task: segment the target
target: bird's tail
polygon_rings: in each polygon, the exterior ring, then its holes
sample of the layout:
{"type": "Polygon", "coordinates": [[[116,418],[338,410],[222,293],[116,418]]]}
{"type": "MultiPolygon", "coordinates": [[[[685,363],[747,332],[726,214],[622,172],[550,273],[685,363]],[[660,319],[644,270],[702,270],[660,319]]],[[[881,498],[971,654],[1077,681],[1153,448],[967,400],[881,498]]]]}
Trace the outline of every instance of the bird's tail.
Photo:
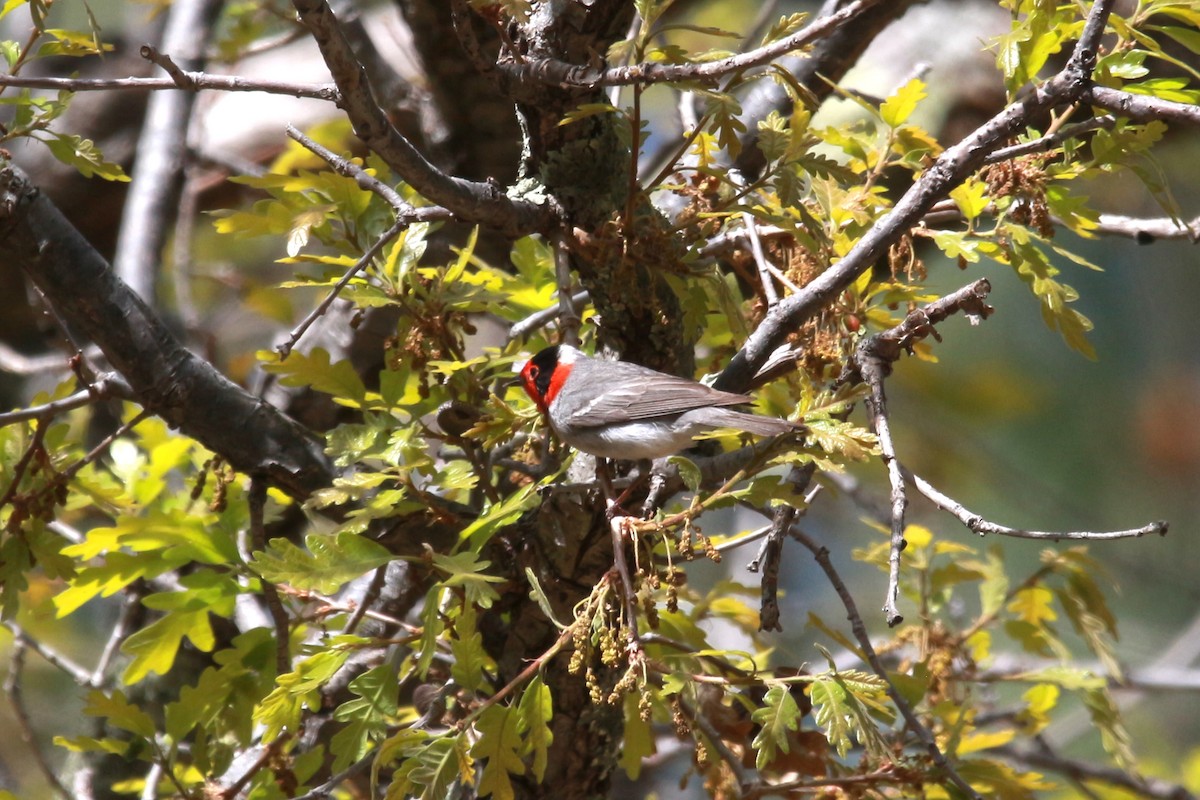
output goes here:
{"type": "Polygon", "coordinates": [[[787,420],[741,412],[722,407],[710,407],[692,411],[687,415],[699,423],[714,428],[726,428],[744,431],[759,436],[772,436],[801,430],[803,426],[787,420]]]}

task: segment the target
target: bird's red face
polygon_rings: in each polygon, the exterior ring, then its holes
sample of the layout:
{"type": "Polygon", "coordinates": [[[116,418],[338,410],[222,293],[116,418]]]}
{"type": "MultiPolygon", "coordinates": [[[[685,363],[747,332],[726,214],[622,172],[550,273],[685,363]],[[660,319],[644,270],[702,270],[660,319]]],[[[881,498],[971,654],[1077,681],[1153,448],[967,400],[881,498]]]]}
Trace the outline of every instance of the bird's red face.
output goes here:
{"type": "Polygon", "coordinates": [[[520,373],[520,377],[523,387],[542,413],[547,414],[550,405],[558,394],[571,370],[572,364],[568,361],[560,359],[559,346],[551,346],[539,352],[525,364],[520,373]]]}

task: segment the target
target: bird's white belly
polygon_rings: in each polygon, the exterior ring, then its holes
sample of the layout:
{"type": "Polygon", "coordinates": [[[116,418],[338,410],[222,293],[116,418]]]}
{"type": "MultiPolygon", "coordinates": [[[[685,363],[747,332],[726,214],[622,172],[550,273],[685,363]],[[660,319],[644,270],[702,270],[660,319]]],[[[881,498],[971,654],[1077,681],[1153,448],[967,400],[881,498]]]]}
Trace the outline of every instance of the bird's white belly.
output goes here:
{"type": "Polygon", "coordinates": [[[690,427],[680,427],[673,421],[638,421],[596,428],[581,428],[559,431],[561,437],[566,443],[579,450],[605,458],[627,460],[653,459],[680,452],[690,446],[693,434],[697,432],[690,427]]]}

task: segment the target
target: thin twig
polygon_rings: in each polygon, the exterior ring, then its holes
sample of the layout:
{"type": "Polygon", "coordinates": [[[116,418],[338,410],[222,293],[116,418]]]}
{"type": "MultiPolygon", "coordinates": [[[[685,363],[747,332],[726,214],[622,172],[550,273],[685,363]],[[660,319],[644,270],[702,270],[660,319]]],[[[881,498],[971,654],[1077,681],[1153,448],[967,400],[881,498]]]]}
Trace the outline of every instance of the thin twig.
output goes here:
{"type": "Polygon", "coordinates": [[[705,717],[699,708],[692,708],[686,703],[681,701],[679,707],[692,724],[702,732],[719,756],[726,764],[736,779],[739,787],[747,786],[750,782],[738,756],[726,745],[720,734],[709,719],[705,717]]]}
{"type": "MultiPolygon", "coordinates": [[[[523,337],[536,330],[548,324],[561,314],[561,305],[554,305],[536,312],[512,324],[506,338],[510,342],[523,337]]],[[[577,308],[588,301],[590,297],[588,291],[584,290],[571,295],[570,300],[572,307],[577,308]]]]}
{"type": "Polygon", "coordinates": [[[991,288],[987,279],[981,279],[908,314],[899,325],[863,340],[839,377],[838,383],[863,381],[869,386],[870,394],[866,402],[872,428],[877,437],[891,487],[889,571],[888,585],[883,610],[889,626],[893,627],[904,620],[898,609],[899,577],[902,551],[906,544],[904,537],[906,508],[908,501],[904,486],[903,469],[898,459],[890,429],[884,381],[891,371],[892,365],[904,351],[910,350],[920,341],[929,336],[941,340],[934,325],[961,310],[974,322],[987,317],[993,310],[984,301],[991,288]]]}
{"type": "Polygon", "coordinates": [[[789,529],[796,515],[796,509],[789,504],[782,504],[776,508],[770,531],[758,556],[751,566],[756,572],[762,564],[760,614],[760,631],[782,631],[778,601],[778,579],[784,536],[789,529]]]}
{"type": "Polygon", "coordinates": [[[992,534],[1019,538],[1049,540],[1105,540],[1142,537],[1151,534],[1166,535],[1170,524],[1164,520],[1153,521],[1139,528],[1113,531],[1039,531],[1013,528],[990,522],[938,490],[923,478],[905,469],[903,473],[905,478],[923,495],[935,504],[938,508],[951,514],[961,521],[967,528],[981,536],[992,534]]]}
{"type": "Polygon", "coordinates": [[[1060,756],[1048,747],[1038,750],[1022,750],[1007,744],[996,748],[996,753],[1028,766],[1053,771],[1080,781],[1094,781],[1122,788],[1144,797],[1166,800],[1192,800],[1196,796],[1184,786],[1153,778],[1147,778],[1115,768],[1098,766],[1060,756]]]}
{"type": "Polygon", "coordinates": [[[65,800],[70,800],[74,796],[60,781],[41,749],[29,715],[24,703],[21,682],[26,651],[26,641],[19,637],[14,641],[9,661],[8,674],[5,679],[3,688],[7,696],[22,739],[32,753],[35,764],[54,793],[65,800]]]}
{"type": "Polygon", "coordinates": [[[837,777],[814,778],[800,779],[772,784],[768,783],[753,784],[745,789],[740,800],[755,800],[760,797],[789,796],[794,793],[812,789],[814,794],[822,794],[814,790],[838,787],[852,787],[883,783],[891,784],[902,783],[912,783],[911,779],[896,770],[893,764],[876,771],[862,774],[837,777]]]}
{"type": "MultiPolygon", "coordinates": [[[[264,600],[275,626],[276,644],[276,667],[278,676],[290,672],[289,631],[289,621],[278,592],[274,584],[259,576],[263,591],[264,600]]],[[[266,548],[264,520],[264,512],[267,495],[267,482],[259,477],[252,477],[248,493],[249,525],[252,545],[255,550],[262,551],[266,548]]]]}
{"type": "Polygon", "coordinates": [[[143,409],[127,422],[119,426],[96,445],[81,459],[75,462],[65,469],[60,476],[62,480],[70,480],[83,468],[92,463],[108,450],[116,439],[126,434],[143,421],[152,416],[151,411],[143,409]]]}
{"type": "Polygon", "coordinates": [[[100,688],[106,681],[108,669],[133,625],[134,619],[140,609],[141,601],[138,591],[131,587],[126,589],[125,596],[119,616],[110,633],[100,656],[92,672],[88,684],[95,688],[100,688]]]}
{"type": "Polygon", "coordinates": [[[906,699],[896,688],[873,646],[853,597],[830,560],[828,549],[818,544],[800,530],[793,527],[790,535],[811,551],[845,606],[852,631],[873,671],[885,682],[888,696],[904,718],[909,727],[919,738],[936,766],[943,771],[950,780],[970,798],[981,800],[980,796],[949,762],[938,746],[932,733],[919,719],[906,699]]]}
{"type": "Polygon", "coordinates": [[[336,788],[349,779],[365,771],[374,761],[377,753],[371,752],[352,765],[306,793],[296,796],[291,800],[326,800],[336,788]]]}
{"type": "Polygon", "coordinates": [[[10,630],[16,640],[22,643],[50,664],[71,677],[79,686],[84,687],[90,685],[91,672],[50,646],[43,643],[29,636],[20,625],[10,620],[5,620],[1,623],[10,630]]]}
{"type": "Polygon", "coordinates": [[[561,343],[574,346],[579,344],[579,329],[581,325],[581,319],[574,305],[571,290],[572,280],[570,258],[570,250],[564,237],[560,236],[554,239],[554,257],[558,303],[558,319],[561,336],[561,343]]]}
{"type": "MultiPolygon", "coordinates": [[[[631,659],[641,650],[637,613],[638,605],[632,577],[625,554],[625,544],[638,534],[632,517],[618,513],[610,518],[610,525],[614,555],[614,569],[618,575],[627,621],[627,643],[631,659]]],[[[610,487],[607,503],[613,504],[610,487]]],[[[609,509],[616,509],[611,504],[609,509]]]]}
{"type": "Polygon", "coordinates": [[[16,76],[0,74],[0,87],[12,87],[74,92],[127,90],[146,91],[176,90],[186,88],[196,91],[213,90],[228,92],[258,92],[321,100],[338,104],[341,94],[334,83],[297,83],[285,81],[251,79],[237,76],[215,75],[202,72],[184,72],[190,87],[182,87],[173,78],[147,77],[105,78],[71,78],[40,76],[16,76]]]}
{"type": "Polygon", "coordinates": [[[113,397],[124,399],[133,399],[133,390],[122,376],[115,373],[105,373],[94,383],[87,388],[60,399],[10,412],[0,414],[0,427],[19,422],[35,419],[43,419],[48,420],[63,413],[113,397]]]}
{"type": "Polygon", "coordinates": [[[370,606],[378,597],[386,581],[388,566],[386,564],[377,568],[361,599],[349,618],[343,631],[345,635],[353,634],[367,614],[370,606]]]}
{"type": "Polygon", "coordinates": [[[12,469],[12,477],[8,487],[0,498],[0,510],[11,503],[17,495],[20,484],[31,461],[36,454],[43,449],[43,442],[48,425],[45,420],[41,420],[33,430],[30,441],[19,459],[12,469]]]}
{"type": "Polygon", "coordinates": [[[327,294],[289,334],[285,341],[274,348],[282,360],[286,359],[295,347],[299,340],[320,317],[324,315],[343,289],[378,255],[386,245],[408,226],[407,222],[397,221],[374,242],[357,262],[338,280],[327,294]]]}
{"type": "Polygon", "coordinates": [[[879,442],[881,457],[886,467],[891,490],[890,539],[888,584],[883,609],[888,626],[892,628],[904,620],[898,608],[899,578],[901,554],[907,543],[904,537],[905,525],[905,514],[908,502],[904,487],[902,469],[896,453],[890,429],[884,385],[886,368],[880,360],[867,359],[859,363],[859,369],[871,392],[866,403],[872,426],[879,442]]]}
{"type": "Polygon", "coordinates": [[[1064,126],[1056,131],[1033,140],[1016,144],[995,150],[984,159],[984,164],[992,164],[1031,154],[1049,151],[1067,140],[1095,130],[1111,128],[1116,122],[1116,117],[1112,115],[1099,115],[1084,121],[1064,126]]]}

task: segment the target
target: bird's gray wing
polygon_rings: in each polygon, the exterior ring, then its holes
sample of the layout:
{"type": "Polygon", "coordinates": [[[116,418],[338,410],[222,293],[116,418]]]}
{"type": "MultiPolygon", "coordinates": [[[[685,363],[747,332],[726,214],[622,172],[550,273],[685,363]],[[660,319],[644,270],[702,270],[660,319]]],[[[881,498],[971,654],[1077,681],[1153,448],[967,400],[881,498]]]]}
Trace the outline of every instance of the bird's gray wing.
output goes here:
{"type": "Polygon", "coordinates": [[[621,369],[610,374],[610,384],[593,400],[572,411],[569,418],[569,425],[583,426],[640,420],[664,415],[677,414],[701,407],[742,405],[752,401],[748,396],[715,390],[693,381],[660,373],[629,364],[623,364],[621,369]]]}

